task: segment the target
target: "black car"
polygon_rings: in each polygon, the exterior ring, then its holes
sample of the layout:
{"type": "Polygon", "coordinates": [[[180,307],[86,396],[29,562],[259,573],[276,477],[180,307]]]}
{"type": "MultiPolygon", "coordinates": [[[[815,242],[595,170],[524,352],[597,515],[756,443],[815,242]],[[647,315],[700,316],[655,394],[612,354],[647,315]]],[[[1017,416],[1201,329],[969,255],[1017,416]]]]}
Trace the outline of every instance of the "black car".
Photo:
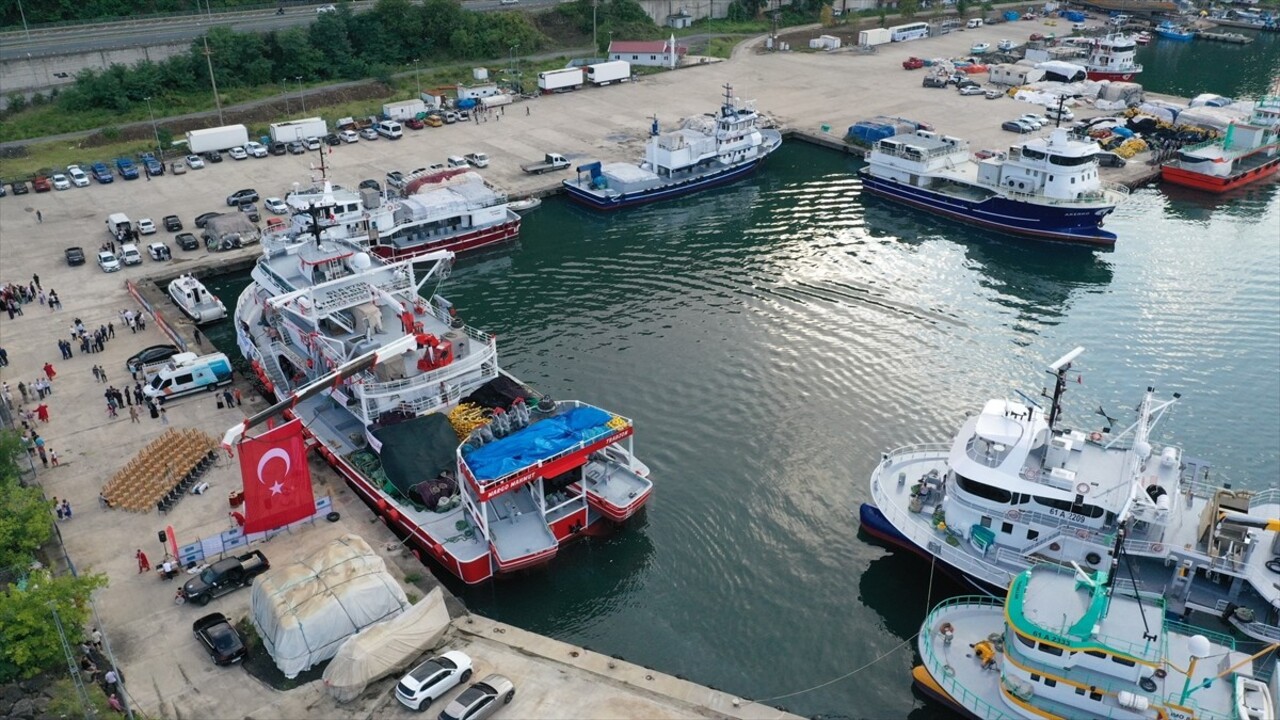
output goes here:
{"type": "Polygon", "coordinates": [[[209,162],[214,163],[218,163],[222,162],[222,157],[220,153],[216,150],[212,150],[204,154],[205,159],[209,162]]]}
{"type": "Polygon", "coordinates": [[[246,656],[247,650],[243,640],[236,630],[222,613],[215,612],[200,618],[193,623],[193,633],[205,648],[216,665],[229,665],[240,661],[246,656]]]}
{"type": "Polygon", "coordinates": [[[381,192],[381,186],[378,181],[371,179],[367,179],[360,182],[358,188],[361,189],[370,189],[381,192]]]}
{"type": "Polygon", "coordinates": [[[295,140],[288,143],[287,146],[287,151],[291,154],[304,154],[306,151],[304,144],[300,141],[295,140]]]}
{"type": "Polygon", "coordinates": [[[197,216],[194,221],[195,228],[204,228],[208,221],[213,218],[221,215],[223,213],[217,212],[210,212],[197,216]]]}
{"type": "Polygon", "coordinates": [[[78,246],[69,247],[64,250],[66,261],[69,266],[76,266],[85,264],[86,261],[83,249],[78,246]]]}
{"type": "Polygon", "coordinates": [[[179,217],[175,215],[171,215],[163,217],[163,224],[166,230],[170,232],[176,232],[183,229],[183,225],[179,217]]]}
{"type": "Polygon", "coordinates": [[[199,241],[196,236],[190,233],[179,233],[175,238],[175,242],[182,250],[189,251],[197,250],[199,247],[199,241]]]}
{"type": "Polygon", "coordinates": [[[11,186],[13,195],[24,195],[29,193],[29,187],[25,181],[14,181],[11,186]]]}
{"type": "Polygon", "coordinates": [[[170,344],[150,346],[131,356],[126,362],[126,369],[131,373],[144,366],[162,362],[181,352],[178,347],[170,344]]]}
{"type": "Polygon", "coordinates": [[[283,142],[276,141],[269,143],[268,148],[269,154],[274,155],[284,155],[287,151],[286,144],[283,142]]]}
{"type": "Polygon", "coordinates": [[[226,203],[229,206],[236,206],[248,203],[252,203],[259,200],[259,196],[255,189],[241,189],[227,196],[226,203]]]}
{"type": "Polygon", "coordinates": [[[327,145],[334,146],[340,145],[342,142],[339,136],[335,133],[329,133],[324,137],[324,141],[327,145]]]}

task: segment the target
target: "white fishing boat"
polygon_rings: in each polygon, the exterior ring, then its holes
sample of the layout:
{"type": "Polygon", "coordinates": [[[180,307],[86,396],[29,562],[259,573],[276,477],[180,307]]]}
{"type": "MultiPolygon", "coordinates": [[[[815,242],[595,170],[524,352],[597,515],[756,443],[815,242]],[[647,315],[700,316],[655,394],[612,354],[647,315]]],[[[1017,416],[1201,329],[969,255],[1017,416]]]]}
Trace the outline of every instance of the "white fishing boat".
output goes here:
{"type": "Polygon", "coordinates": [[[911,445],[885,453],[870,479],[872,502],[861,506],[861,527],[872,536],[930,558],[984,592],[999,594],[1026,568],[1037,563],[1078,564],[1088,569],[1125,567],[1123,582],[1141,591],[1164,594],[1168,611],[1181,618],[1199,612],[1221,619],[1248,636],[1269,642],[1280,638],[1280,487],[1249,491],[1211,480],[1208,462],[1187,456],[1177,445],[1156,445],[1151,436],[1158,422],[1179,398],[1157,401],[1150,387],[1137,408],[1137,420],[1117,432],[1117,419],[1104,416],[1100,427],[1067,428],[1062,403],[1073,364],[1083,349],[1079,348],[1048,367],[1057,380],[1047,412],[1029,397],[989,400],[978,415],[968,418],[950,444],[911,445]]]}
{"type": "Polygon", "coordinates": [[[542,199],[535,197],[530,197],[521,200],[513,201],[508,203],[508,208],[518,213],[522,214],[530,212],[540,207],[542,203],[542,199]]]}
{"type": "Polygon", "coordinates": [[[169,283],[167,290],[170,297],[183,313],[189,317],[198,325],[214,322],[226,318],[227,312],[224,303],[214,295],[196,278],[190,275],[182,275],[169,283]]]}

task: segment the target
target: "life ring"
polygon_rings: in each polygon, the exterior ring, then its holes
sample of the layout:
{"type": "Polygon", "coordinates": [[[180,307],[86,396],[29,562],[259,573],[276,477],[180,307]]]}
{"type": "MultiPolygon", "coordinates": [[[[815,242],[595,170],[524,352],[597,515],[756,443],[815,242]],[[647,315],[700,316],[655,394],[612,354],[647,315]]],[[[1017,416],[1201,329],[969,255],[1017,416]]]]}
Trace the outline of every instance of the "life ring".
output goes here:
{"type": "Polygon", "coordinates": [[[1020,511],[1016,509],[1012,509],[1007,511],[1005,517],[1010,520],[1017,521],[1020,517],[1020,511]]]}
{"type": "Polygon", "coordinates": [[[1158,678],[1162,678],[1162,679],[1166,677],[1168,673],[1164,668],[1158,668],[1154,671],[1154,675],[1158,678]]]}
{"type": "Polygon", "coordinates": [[[954,634],[954,626],[949,622],[944,622],[938,627],[938,631],[940,635],[954,634]]]}
{"type": "Polygon", "coordinates": [[[1076,531],[1076,536],[1080,539],[1087,539],[1089,535],[1088,531],[1082,528],[1076,531]]]}
{"type": "Polygon", "coordinates": [[[1087,494],[1090,488],[1089,484],[1084,482],[1080,482],[1076,487],[1077,494],[1082,495],[1087,494]]]}
{"type": "Polygon", "coordinates": [[[1103,438],[1102,433],[1094,431],[1090,434],[1089,439],[1095,443],[1100,442],[1103,438]]]}
{"type": "Polygon", "coordinates": [[[1047,548],[1052,552],[1059,552],[1061,549],[1061,545],[1057,542],[1052,542],[1047,548]]]}
{"type": "Polygon", "coordinates": [[[1162,545],[1158,543],[1154,543],[1151,547],[1152,552],[1157,553],[1162,553],[1164,549],[1162,545]]]}

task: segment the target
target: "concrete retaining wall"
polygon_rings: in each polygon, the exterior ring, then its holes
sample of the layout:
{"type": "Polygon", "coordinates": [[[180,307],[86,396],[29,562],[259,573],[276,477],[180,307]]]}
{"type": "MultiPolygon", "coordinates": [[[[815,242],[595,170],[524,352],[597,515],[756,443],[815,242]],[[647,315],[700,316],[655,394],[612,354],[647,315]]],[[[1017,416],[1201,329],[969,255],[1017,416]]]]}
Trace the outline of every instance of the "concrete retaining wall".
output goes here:
{"type": "MultiPolygon", "coordinates": [[[[21,91],[28,99],[36,92],[46,92],[50,89],[72,84],[77,73],[88,68],[103,69],[113,64],[132,65],[143,60],[160,61],[188,51],[191,43],[185,41],[169,44],[89,51],[80,53],[40,57],[31,55],[27,57],[0,61],[0,77],[4,78],[4,95],[21,91]]],[[[7,105],[7,98],[0,96],[0,109],[7,105]]]]}

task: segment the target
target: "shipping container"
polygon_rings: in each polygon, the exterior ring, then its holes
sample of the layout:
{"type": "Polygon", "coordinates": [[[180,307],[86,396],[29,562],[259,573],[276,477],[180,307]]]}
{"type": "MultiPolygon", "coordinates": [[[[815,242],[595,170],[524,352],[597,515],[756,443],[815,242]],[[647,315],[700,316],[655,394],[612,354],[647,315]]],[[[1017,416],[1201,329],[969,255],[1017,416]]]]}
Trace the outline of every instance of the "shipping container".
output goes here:
{"type": "Polygon", "coordinates": [[[420,99],[416,100],[409,100],[390,103],[385,103],[382,107],[382,113],[384,117],[393,120],[401,121],[415,118],[427,111],[426,104],[420,99]]]}
{"type": "Polygon", "coordinates": [[[248,135],[247,128],[241,124],[188,131],[185,135],[190,152],[199,154],[211,151],[220,151],[235,147],[241,147],[248,142],[248,135]]]}
{"type": "Polygon", "coordinates": [[[269,129],[271,140],[278,142],[290,142],[304,140],[311,137],[322,138],[328,133],[327,123],[321,118],[315,117],[270,124],[269,129]]]}
{"type": "Polygon", "coordinates": [[[888,28],[876,28],[874,29],[860,31],[858,37],[858,44],[861,46],[875,46],[890,43],[892,38],[892,34],[888,28]]]}
{"type": "Polygon", "coordinates": [[[623,61],[611,61],[587,66],[586,80],[596,85],[601,86],[616,82],[626,82],[630,80],[631,74],[631,67],[629,62],[623,61]]]}
{"type": "Polygon", "coordinates": [[[584,83],[584,74],[582,68],[566,68],[558,70],[542,72],[538,74],[538,87],[543,93],[554,92],[562,92],[575,89],[584,83]]]}

